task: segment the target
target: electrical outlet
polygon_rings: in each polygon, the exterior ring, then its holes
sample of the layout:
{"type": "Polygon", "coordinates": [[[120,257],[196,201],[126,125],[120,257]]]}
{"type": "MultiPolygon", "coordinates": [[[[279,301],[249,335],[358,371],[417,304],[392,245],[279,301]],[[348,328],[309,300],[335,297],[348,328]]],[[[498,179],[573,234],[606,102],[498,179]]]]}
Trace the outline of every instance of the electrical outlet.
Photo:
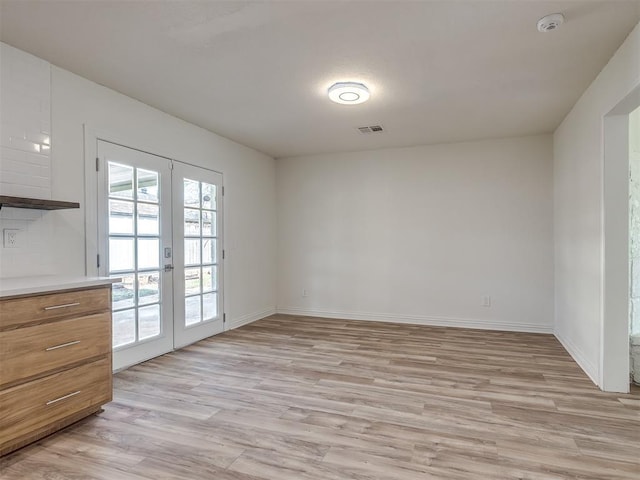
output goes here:
{"type": "Polygon", "coordinates": [[[17,229],[3,229],[3,242],[4,248],[19,248],[21,241],[21,230],[17,229]]]}
{"type": "Polygon", "coordinates": [[[491,297],[488,295],[484,295],[482,298],[481,306],[486,307],[490,307],[491,305],[491,297]]]}

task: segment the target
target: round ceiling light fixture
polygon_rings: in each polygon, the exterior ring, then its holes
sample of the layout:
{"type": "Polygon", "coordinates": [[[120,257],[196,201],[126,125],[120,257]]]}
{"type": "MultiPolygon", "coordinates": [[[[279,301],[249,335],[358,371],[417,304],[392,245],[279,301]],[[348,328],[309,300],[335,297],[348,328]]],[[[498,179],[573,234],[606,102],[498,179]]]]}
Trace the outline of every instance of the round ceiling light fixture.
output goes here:
{"type": "Polygon", "coordinates": [[[332,101],[340,104],[351,105],[360,104],[368,100],[370,96],[369,90],[364,84],[353,82],[339,82],[332,85],[328,90],[328,96],[332,101]]]}
{"type": "Polygon", "coordinates": [[[564,22],[565,18],[561,13],[555,13],[546,16],[537,21],[537,27],[538,31],[543,33],[551,31],[556,29],[560,27],[564,22]]]}

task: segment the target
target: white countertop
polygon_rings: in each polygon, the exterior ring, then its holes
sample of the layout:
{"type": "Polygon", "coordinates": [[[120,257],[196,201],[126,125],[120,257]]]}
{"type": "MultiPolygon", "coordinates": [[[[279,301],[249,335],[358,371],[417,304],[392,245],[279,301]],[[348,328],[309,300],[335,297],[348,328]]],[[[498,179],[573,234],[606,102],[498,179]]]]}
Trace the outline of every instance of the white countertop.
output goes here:
{"type": "Polygon", "coordinates": [[[0,298],[23,295],[47,293],[57,291],[105,285],[119,282],[120,278],[72,276],[44,275],[43,276],[17,277],[0,279],[0,298]]]}

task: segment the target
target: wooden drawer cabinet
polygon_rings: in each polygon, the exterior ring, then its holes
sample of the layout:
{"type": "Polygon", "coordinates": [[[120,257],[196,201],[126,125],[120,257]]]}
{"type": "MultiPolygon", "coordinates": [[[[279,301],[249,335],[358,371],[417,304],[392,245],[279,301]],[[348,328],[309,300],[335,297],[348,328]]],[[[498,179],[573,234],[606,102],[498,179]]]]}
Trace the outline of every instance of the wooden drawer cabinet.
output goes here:
{"type": "Polygon", "coordinates": [[[51,433],[95,412],[112,399],[111,314],[110,306],[111,284],[102,287],[5,299],[0,299],[0,456],[5,454],[51,433]]]}
{"type": "Polygon", "coordinates": [[[89,358],[108,354],[111,348],[110,336],[111,320],[109,312],[97,314],[12,330],[0,331],[0,345],[4,345],[0,352],[0,387],[13,384],[36,375],[80,362],[89,358]]]}
{"type": "Polygon", "coordinates": [[[111,298],[109,286],[103,288],[65,292],[11,299],[0,301],[0,329],[17,328],[25,324],[36,323],[63,317],[78,316],[94,312],[109,311],[111,298]]]}
{"type": "Polygon", "coordinates": [[[109,359],[102,359],[13,387],[0,392],[0,443],[3,447],[15,440],[42,431],[46,431],[50,426],[72,414],[109,402],[111,398],[111,363],[109,359]]]}

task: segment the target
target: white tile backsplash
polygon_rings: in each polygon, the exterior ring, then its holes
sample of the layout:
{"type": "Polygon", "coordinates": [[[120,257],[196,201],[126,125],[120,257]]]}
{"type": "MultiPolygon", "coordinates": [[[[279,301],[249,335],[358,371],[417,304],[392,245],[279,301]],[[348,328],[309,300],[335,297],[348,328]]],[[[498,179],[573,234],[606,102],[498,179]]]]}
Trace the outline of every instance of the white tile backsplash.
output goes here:
{"type": "Polygon", "coordinates": [[[50,88],[50,64],[39,58],[0,42],[0,194],[51,199],[51,149],[42,146],[51,144],[50,133],[51,97],[50,88]],[[32,165],[38,165],[45,168],[33,168],[32,165]]]}
{"type": "MultiPolygon", "coordinates": [[[[0,42],[0,195],[18,196],[36,198],[51,199],[51,149],[42,146],[51,146],[51,112],[51,68],[48,62],[0,42]]],[[[39,275],[54,273],[55,265],[49,244],[55,232],[56,213],[4,207],[0,210],[0,278],[39,275]],[[3,241],[5,229],[20,229],[20,245],[16,248],[5,248],[3,241]]]]}

